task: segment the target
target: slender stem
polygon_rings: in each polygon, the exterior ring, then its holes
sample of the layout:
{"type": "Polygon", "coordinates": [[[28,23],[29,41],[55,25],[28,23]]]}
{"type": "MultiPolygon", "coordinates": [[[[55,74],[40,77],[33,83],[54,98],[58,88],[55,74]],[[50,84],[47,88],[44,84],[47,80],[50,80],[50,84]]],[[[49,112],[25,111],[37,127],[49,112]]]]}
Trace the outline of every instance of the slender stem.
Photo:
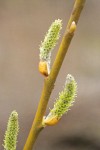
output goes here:
{"type": "Polygon", "coordinates": [[[46,108],[52,91],[54,87],[54,84],[55,82],[60,69],[65,56],[67,52],[69,46],[74,34],[73,32],[70,32],[70,26],[72,22],[72,21],[76,21],[74,22],[77,23],[82,10],[86,0],[76,0],[74,6],[73,10],[72,12],[64,35],[59,49],[53,65],[49,77],[45,78],[44,83],[44,85],[40,99],[40,100],[36,114],[35,118],[33,123],[29,134],[23,150],[32,150],[34,144],[36,140],[38,135],[43,128],[42,123],[43,116],[45,115],[46,108]]]}

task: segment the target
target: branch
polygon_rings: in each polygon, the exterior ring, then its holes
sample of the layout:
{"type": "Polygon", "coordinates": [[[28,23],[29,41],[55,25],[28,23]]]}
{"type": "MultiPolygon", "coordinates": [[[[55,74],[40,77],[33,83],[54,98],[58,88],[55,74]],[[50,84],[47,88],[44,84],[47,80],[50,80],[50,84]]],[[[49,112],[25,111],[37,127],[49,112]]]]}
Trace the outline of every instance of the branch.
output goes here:
{"type": "Polygon", "coordinates": [[[51,71],[50,75],[44,80],[44,85],[40,99],[40,100],[36,114],[35,118],[33,123],[29,134],[23,150],[32,150],[34,144],[36,140],[38,135],[40,132],[44,127],[42,125],[43,116],[45,115],[46,108],[52,91],[54,87],[54,84],[55,82],[60,69],[65,56],[67,52],[69,46],[74,34],[74,29],[72,32],[71,27],[73,21],[77,24],[78,21],[82,10],[84,6],[86,0],[76,0],[74,6],[74,7],[67,25],[64,36],[63,37],[61,44],[56,57],[53,65],[51,71]]]}

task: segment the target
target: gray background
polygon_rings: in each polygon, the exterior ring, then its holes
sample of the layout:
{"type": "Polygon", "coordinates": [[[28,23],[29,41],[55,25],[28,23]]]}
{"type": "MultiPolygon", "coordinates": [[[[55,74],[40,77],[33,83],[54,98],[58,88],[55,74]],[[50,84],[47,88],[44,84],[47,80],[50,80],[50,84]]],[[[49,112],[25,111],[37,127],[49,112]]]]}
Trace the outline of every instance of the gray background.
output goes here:
{"type": "MultiPolygon", "coordinates": [[[[54,20],[59,18],[63,20],[63,28],[61,32],[61,38],[63,34],[69,17],[73,6],[74,0],[41,0],[43,1],[35,0],[0,0],[0,145],[3,143],[3,139],[4,133],[6,129],[6,125],[9,115],[12,110],[16,110],[19,114],[20,127],[20,131],[18,139],[18,145],[17,149],[22,150],[34,117],[39,100],[43,83],[43,77],[39,74],[38,70],[39,54],[39,49],[40,41],[43,40],[44,36],[47,31],[49,26],[54,20]]],[[[42,131],[35,145],[34,150],[67,150],[100,150],[100,0],[87,0],[86,4],[77,27],[77,30],[68,52],[65,59],[56,82],[55,87],[51,96],[47,112],[48,113],[50,107],[52,108],[55,99],[62,88],[67,74],[70,73],[74,76],[77,81],[78,85],[78,96],[74,105],[68,113],[68,114],[64,116],[57,126],[49,127],[42,131]]],[[[54,51],[52,55],[52,61],[53,63],[60,42],[59,42],[54,51]]],[[[1,145],[0,150],[4,149],[1,145]]]]}

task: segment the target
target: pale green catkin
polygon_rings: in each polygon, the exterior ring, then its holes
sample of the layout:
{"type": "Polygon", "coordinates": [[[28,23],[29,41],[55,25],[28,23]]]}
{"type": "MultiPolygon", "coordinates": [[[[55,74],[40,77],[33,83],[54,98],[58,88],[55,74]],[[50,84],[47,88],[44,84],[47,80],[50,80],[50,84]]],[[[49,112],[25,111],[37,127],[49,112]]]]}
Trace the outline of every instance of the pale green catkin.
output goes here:
{"type": "Polygon", "coordinates": [[[17,137],[19,129],[18,117],[18,113],[15,111],[13,111],[10,116],[8,121],[7,128],[6,133],[5,131],[4,144],[3,145],[5,150],[16,150],[17,137]]]}
{"type": "Polygon", "coordinates": [[[65,86],[63,91],[60,93],[59,92],[59,97],[54,104],[54,108],[50,110],[50,114],[46,117],[52,116],[56,116],[58,119],[62,117],[62,115],[66,113],[72,105],[75,99],[77,91],[77,84],[73,76],[68,74],[66,80],[65,86]]]}
{"type": "Polygon", "coordinates": [[[40,60],[43,61],[48,61],[46,62],[50,61],[51,51],[54,47],[56,45],[57,41],[59,38],[59,33],[62,27],[62,22],[59,18],[58,20],[55,20],[51,25],[45,37],[43,42],[41,42],[40,51],[40,60]]]}

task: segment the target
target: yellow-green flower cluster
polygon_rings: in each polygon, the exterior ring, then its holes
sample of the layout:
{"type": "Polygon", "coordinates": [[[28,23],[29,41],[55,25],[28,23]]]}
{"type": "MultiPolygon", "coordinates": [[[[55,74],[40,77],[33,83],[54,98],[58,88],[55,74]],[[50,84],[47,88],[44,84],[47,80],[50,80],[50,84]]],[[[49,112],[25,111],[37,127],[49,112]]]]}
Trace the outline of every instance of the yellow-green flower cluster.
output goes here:
{"type": "Polygon", "coordinates": [[[8,121],[7,130],[5,133],[4,144],[3,145],[5,150],[16,150],[17,137],[19,129],[18,117],[18,113],[15,111],[13,111],[10,116],[8,121]]]}
{"type": "Polygon", "coordinates": [[[73,76],[68,74],[66,80],[65,86],[63,91],[60,93],[59,92],[59,97],[56,101],[54,105],[54,106],[53,110],[52,108],[49,115],[52,116],[56,116],[58,119],[62,117],[62,115],[66,113],[72,105],[75,99],[77,90],[77,84],[73,76]]]}
{"type": "Polygon", "coordinates": [[[57,41],[59,38],[59,33],[62,27],[62,22],[59,18],[58,20],[55,20],[51,25],[45,37],[43,42],[41,42],[40,51],[40,60],[42,61],[46,61],[50,60],[51,52],[51,51],[54,47],[55,46],[57,41]]]}

